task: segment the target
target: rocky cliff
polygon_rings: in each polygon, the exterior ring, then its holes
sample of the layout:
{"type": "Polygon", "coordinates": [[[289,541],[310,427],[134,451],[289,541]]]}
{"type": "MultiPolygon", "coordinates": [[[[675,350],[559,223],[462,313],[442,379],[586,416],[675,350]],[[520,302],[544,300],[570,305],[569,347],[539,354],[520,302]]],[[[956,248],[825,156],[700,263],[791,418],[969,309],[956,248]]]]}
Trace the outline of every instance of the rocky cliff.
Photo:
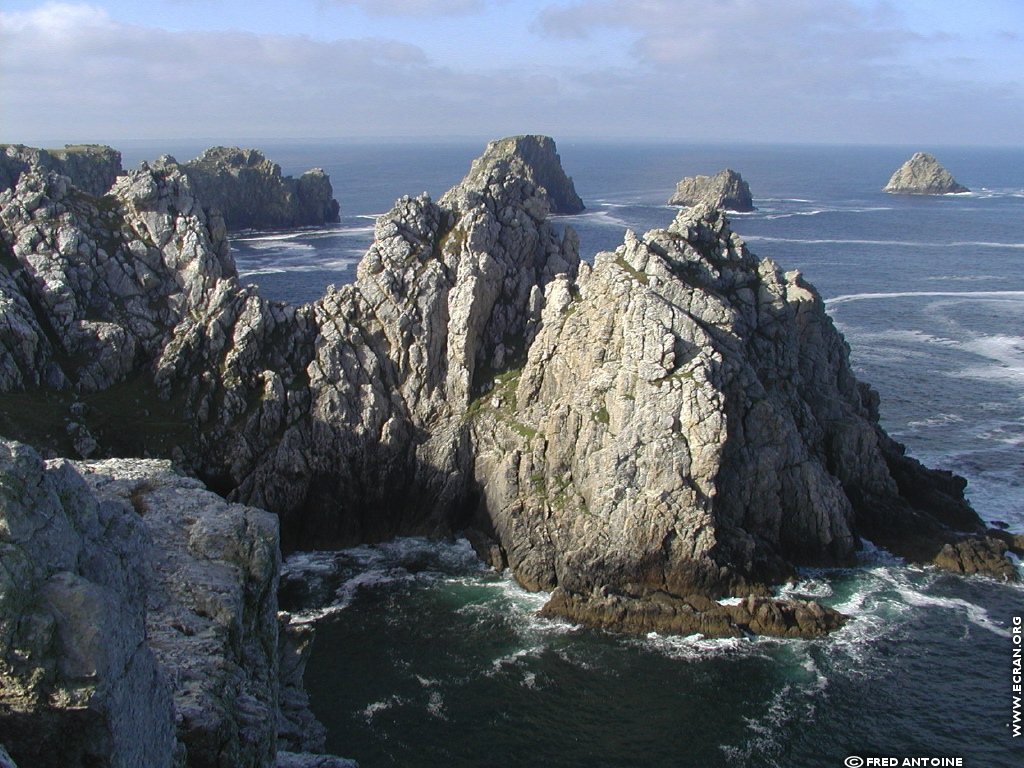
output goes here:
{"type": "Polygon", "coordinates": [[[691,206],[703,204],[715,208],[740,212],[748,212],[754,210],[753,202],[749,186],[742,178],[740,174],[730,169],[726,169],[712,176],[701,176],[687,177],[679,181],[675,191],[668,201],[668,205],[691,206]]]}
{"type": "Polygon", "coordinates": [[[280,166],[270,161],[259,150],[230,147],[212,147],[190,162],[180,164],[171,156],[162,156],[155,165],[162,169],[179,168],[190,180],[203,205],[219,211],[230,230],[259,229],[278,229],[320,225],[339,221],[339,205],[333,198],[333,189],[327,175],[319,168],[309,170],[297,179],[282,175],[280,166]]]}
{"type": "Polygon", "coordinates": [[[936,195],[969,192],[968,188],[958,183],[948,171],[930,154],[917,152],[899,168],[895,171],[883,190],[887,193],[936,195]]]}
{"type": "Polygon", "coordinates": [[[503,177],[518,177],[544,189],[549,202],[550,212],[556,214],[577,214],[585,209],[584,203],[577,193],[571,178],[567,176],[563,168],[553,140],[547,136],[529,135],[520,135],[490,142],[482,155],[473,162],[466,181],[471,182],[480,176],[503,177]]]}
{"type": "Polygon", "coordinates": [[[106,193],[122,170],[120,152],[104,145],[68,145],[61,149],[46,150],[27,147],[23,145],[0,145],[0,191],[14,187],[22,173],[32,168],[42,171],[54,171],[69,177],[75,186],[88,194],[100,196],[106,193]]]}
{"type": "Polygon", "coordinates": [[[879,429],[875,394],[851,375],[846,347],[810,285],[751,255],[718,211],[704,207],[683,211],[667,229],[627,235],[623,247],[580,266],[575,233],[552,224],[551,170],[559,164],[551,141],[516,138],[493,144],[463,182],[440,199],[404,198],[376,222],[374,242],[359,266],[356,281],[300,308],[269,302],[238,284],[220,220],[198,203],[190,178],[175,166],[145,167],[121,178],[108,198],[92,200],[55,176],[29,172],[0,201],[5,253],[0,261],[2,430],[57,451],[169,455],[227,497],[278,512],[287,546],[331,546],[412,533],[443,535],[469,526],[494,539],[486,549],[530,588],[556,590],[548,610],[621,629],[814,635],[842,620],[817,606],[771,600],[771,588],[803,564],[847,564],[863,536],[925,563],[934,559],[960,570],[1008,563],[963,499],[963,481],[916,464],[879,429]]]}
{"type": "Polygon", "coordinates": [[[0,612],[0,737],[23,766],[274,766],[279,744],[299,748],[322,748],[323,731],[301,703],[280,694],[296,687],[295,671],[279,664],[296,652],[288,632],[279,635],[277,581],[280,562],[277,518],[261,510],[225,502],[194,480],[173,472],[168,461],[118,460],[76,464],[62,459],[45,463],[25,445],[0,441],[0,542],[4,565],[0,612]],[[305,721],[308,737],[297,739],[291,721],[305,721]]]}

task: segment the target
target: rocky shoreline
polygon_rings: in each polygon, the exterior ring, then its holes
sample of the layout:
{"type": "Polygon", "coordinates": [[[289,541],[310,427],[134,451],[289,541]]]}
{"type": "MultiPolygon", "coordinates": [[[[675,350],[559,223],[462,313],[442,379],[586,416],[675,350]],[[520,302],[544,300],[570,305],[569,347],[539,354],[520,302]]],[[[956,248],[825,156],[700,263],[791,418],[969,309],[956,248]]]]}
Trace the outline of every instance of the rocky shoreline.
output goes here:
{"type": "MultiPolygon", "coordinates": [[[[125,173],[100,197],[46,166],[27,167],[0,197],[0,432],[54,458],[45,467],[32,448],[6,441],[0,544],[25,561],[3,610],[5,690],[22,691],[0,710],[7,746],[35,760],[29,731],[45,720],[60,734],[84,715],[111,733],[138,683],[61,671],[65,656],[42,653],[70,614],[57,608],[107,591],[125,637],[104,646],[133,649],[153,696],[148,703],[154,765],[297,765],[317,746],[315,722],[304,706],[301,678],[308,633],[276,614],[279,550],[341,546],[413,534],[444,536],[467,532],[481,556],[531,589],[552,592],[544,613],[619,631],[818,637],[842,625],[844,617],[815,603],[770,597],[801,565],[848,566],[865,538],[915,562],[1009,579],[1015,572],[1004,552],[1021,550],[1021,538],[987,530],[964,499],[964,480],[913,461],[879,426],[877,395],[851,373],[846,344],[804,278],[752,255],[717,208],[700,205],[682,210],[666,228],[626,235],[620,248],[581,264],[575,233],[549,217],[582,208],[550,138],[523,136],[492,142],[464,180],[438,200],[404,197],[380,219],[355,281],[299,308],[264,299],[238,282],[223,219],[184,167],[168,160],[125,173]],[[43,519],[25,505],[28,488],[47,487],[43,519]]],[[[80,752],[143,749],[130,729],[116,743],[86,738],[80,752]]],[[[82,609],[71,618],[85,626],[107,614],[82,609]]]]}

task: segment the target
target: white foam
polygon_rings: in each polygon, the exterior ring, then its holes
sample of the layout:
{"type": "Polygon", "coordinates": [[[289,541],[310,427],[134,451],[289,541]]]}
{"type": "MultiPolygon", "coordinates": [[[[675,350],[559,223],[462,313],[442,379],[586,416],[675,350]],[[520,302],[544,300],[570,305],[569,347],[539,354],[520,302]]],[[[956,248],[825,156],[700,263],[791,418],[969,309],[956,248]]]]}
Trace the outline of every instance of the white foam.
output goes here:
{"type": "Polygon", "coordinates": [[[902,292],[868,293],[861,293],[841,295],[825,300],[828,307],[851,302],[870,300],[886,300],[908,298],[944,298],[990,300],[995,299],[1024,299],[1024,291],[900,291],[902,292]]]}
{"type": "MultiPolygon", "coordinates": [[[[841,245],[894,246],[920,248],[965,248],[1024,249],[1024,243],[1011,243],[987,241],[952,241],[936,242],[901,240],[869,239],[853,238],[801,238],[758,235],[745,235],[744,240],[748,242],[771,242],[801,244],[826,245],[830,244],[841,245]]],[[[785,214],[776,216],[766,216],[765,218],[781,218],[800,215],[815,215],[824,211],[785,214]]]]}
{"type": "Polygon", "coordinates": [[[909,605],[917,607],[933,607],[960,612],[974,625],[985,629],[999,636],[1009,638],[1010,632],[994,623],[989,617],[988,612],[982,607],[963,599],[933,596],[911,588],[900,588],[899,593],[903,600],[909,605]]]}
{"type": "Polygon", "coordinates": [[[950,413],[940,413],[922,420],[908,422],[906,427],[919,428],[926,428],[947,426],[964,422],[964,418],[958,414],[950,413]]]}
{"type": "Polygon", "coordinates": [[[408,700],[396,695],[392,695],[386,699],[370,703],[360,713],[369,724],[376,715],[389,709],[396,706],[401,706],[408,703],[408,700]]]}

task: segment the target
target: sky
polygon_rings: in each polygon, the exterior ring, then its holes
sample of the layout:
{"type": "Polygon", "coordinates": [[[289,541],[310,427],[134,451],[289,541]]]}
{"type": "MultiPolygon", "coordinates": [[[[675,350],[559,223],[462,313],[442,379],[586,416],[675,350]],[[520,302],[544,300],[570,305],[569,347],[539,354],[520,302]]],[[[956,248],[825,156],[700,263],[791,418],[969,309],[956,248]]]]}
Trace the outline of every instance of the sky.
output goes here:
{"type": "Polygon", "coordinates": [[[71,142],[203,139],[225,143],[266,139],[484,139],[518,133],[543,133],[566,139],[913,145],[1019,145],[1024,137],[1024,0],[529,0],[165,0],[57,3],[4,0],[0,3],[0,141],[46,146],[71,142]]]}

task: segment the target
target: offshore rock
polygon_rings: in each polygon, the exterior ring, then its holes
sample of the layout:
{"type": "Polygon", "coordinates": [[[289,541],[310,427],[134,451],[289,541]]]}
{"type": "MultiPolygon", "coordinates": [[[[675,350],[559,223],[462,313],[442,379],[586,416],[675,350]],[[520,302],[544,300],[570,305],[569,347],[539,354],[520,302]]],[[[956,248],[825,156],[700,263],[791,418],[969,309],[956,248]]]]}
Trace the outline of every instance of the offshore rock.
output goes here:
{"type": "Polygon", "coordinates": [[[969,192],[968,188],[958,183],[948,171],[930,154],[917,152],[899,168],[895,171],[883,190],[888,193],[907,194],[936,195],[969,192]]]}
{"type": "MultiPolygon", "coordinates": [[[[980,521],[963,500],[962,487],[906,458],[878,426],[876,396],[852,376],[845,342],[833,326],[817,293],[796,273],[783,273],[771,260],[755,260],[718,211],[700,206],[682,211],[669,228],[639,236],[629,231],[617,252],[597,254],[593,269],[581,268],[578,281],[557,280],[548,287],[539,330],[522,367],[500,376],[474,412],[475,478],[481,489],[478,522],[497,537],[517,578],[530,589],[561,589],[549,611],[638,631],[651,627],[678,632],[686,610],[650,609],[651,600],[770,594],[771,586],[793,576],[797,565],[838,565],[850,562],[862,535],[874,541],[888,533],[892,548],[913,537],[908,529],[979,531],[980,521]],[[946,506],[947,519],[940,520],[912,503],[926,492],[946,506]]],[[[765,621],[758,630],[786,634],[803,625],[813,635],[835,618],[824,623],[765,621]]]]}
{"type": "Polygon", "coordinates": [[[74,185],[87,194],[98,197],[106,193],[122,170],[121,153],[108,146],[98,145],[67,145],[62,149],[39,149],[18,145],[0,145],[0,192],[15,186],[22,173],[31,169],[38,172],[53,171],[68,177],[74,185]]]}
{"type": "Polygon", "coordinates": [[[565,174],[553,138],[536,135],[522,135],[489,142],[481,158],[474,160],[466,181],[471,183],[480,176],[487,175],[495,177],[518,177],[546,190],[551,214],[577,214],[586,208],[576,191],[571,178],[565,174]]]}
{"type": "Polygon", "coordinates": [[[259,150],[231,147],[212,147],[195,159],[183,164],[168,156],[161,157],[156,164],[160,168],[180,168],[190,180],[204,206],[217,209],[223,216],[229,230],[258,229],[279,229],[321,225],[340,221],[339,205],[333,198],[333,189],[327,175],[319,168],[309,170],[297,179],[282,175],[280,166],[270,161],[259,150]]]}
{"type": "Polygon", "coordinates": [[[740,174],[730,169],[726,169],[712,176],[703,176],[687,177],[678,182],[675,192],[668,201],[668,205],[691,206],[702,204],[715,208],[740,212],[754,211],[753,202],[749,187],[740,174]]]}
{"type": "MultiPolygon", "coordinates": [[[[765,596],[800,565],[848,564],[863,537],[920,561],[932,561],[945,544],[984,530],[963,497],[963,480],[919,465],[878,427],[877,396],[852,376],[845,343],[802,278],[752,256],[718,211],[702,206],[682,210],[669,228],[626,237],[622,247],[581,266],[575,233],[550,222],[553,183],[537,170],[558,160],[550,139],[520,137],[493,143],[462,183],[436,200],[404,197],[380,219],[355,281],[301,308],[270,302],[238,284],[220,220],[198,203],[190,181],[178,168],[143,168],[122,178],[103,201],[86,201],[62,178],[29,173],[0,198],[5,253],[0,255],[0,298],[7,308],[0,352],[0,409],[4,428],[65,449],[170,455],[228,498],[278,512],[286,547],[346,545],[404,534],[445,534],[475,526],[490,560],[507,563],[527,588],[561,590],[563,605],[583,605],[603,594],[638,612],[653,600],[765,596]]],[[[730,622],[789,634],[792,621],[730,622]]]]}

